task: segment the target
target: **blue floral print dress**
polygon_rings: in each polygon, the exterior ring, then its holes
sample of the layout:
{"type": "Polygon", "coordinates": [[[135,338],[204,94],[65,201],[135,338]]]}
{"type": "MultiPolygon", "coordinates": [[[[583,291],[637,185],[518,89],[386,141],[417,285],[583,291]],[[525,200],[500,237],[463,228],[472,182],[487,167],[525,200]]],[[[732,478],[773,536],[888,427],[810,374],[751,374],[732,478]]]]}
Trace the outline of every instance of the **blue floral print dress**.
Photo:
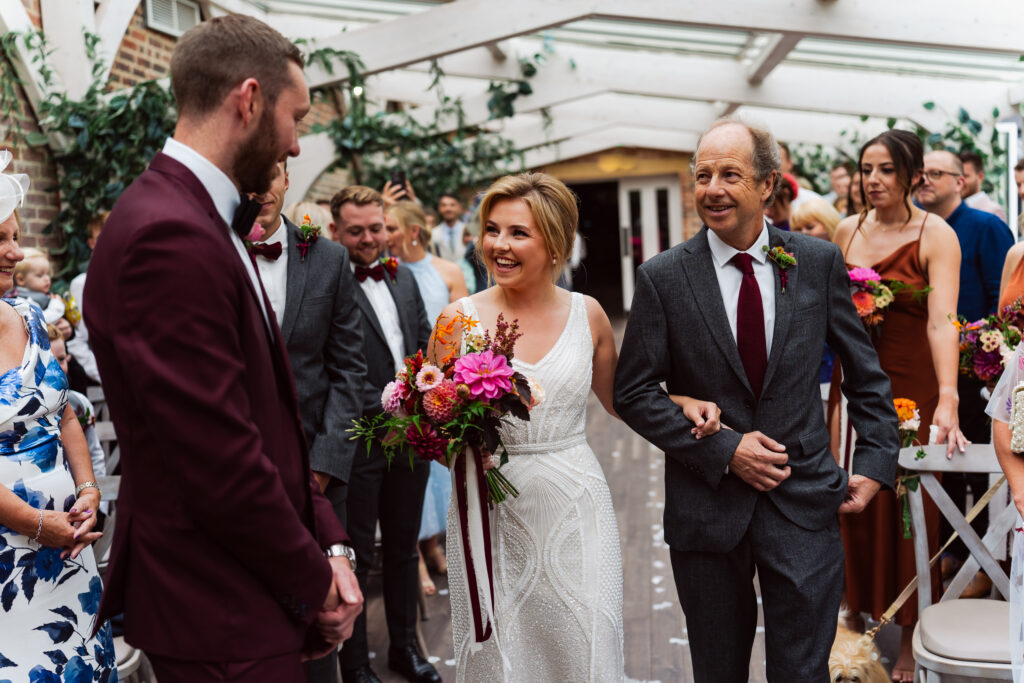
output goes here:
{"type": "MultiPolygon", "coordinates": [[[[0,524],[0,682],[80,683],[116,681],[115,656],[109,626],[105,624],[94,639],[90,637],[98,610],[102,588],[91,547],[86,549],[75,559],[60,560],[61,549],[45,547],[0,524]]],[[[0,305],[11,305],[22,316],[29,338],[20,366],[0,374],[0,483],[36,509],[69,511],[75,502],[75,484],[65,462],[60,435],[61,417],[67,403],[68,381],[51,352],[41,308],[23,299],[4,299],[0,305]]]]}

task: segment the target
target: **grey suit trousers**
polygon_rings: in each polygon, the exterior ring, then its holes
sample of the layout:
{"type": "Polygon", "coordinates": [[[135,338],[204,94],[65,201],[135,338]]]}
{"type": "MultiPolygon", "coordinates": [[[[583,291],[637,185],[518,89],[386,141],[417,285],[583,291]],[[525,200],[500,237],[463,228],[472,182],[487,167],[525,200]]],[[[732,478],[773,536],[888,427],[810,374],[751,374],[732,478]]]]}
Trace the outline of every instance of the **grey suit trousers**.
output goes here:
{"type": "Polygon", "coordinates": [[[671,550],[674,578],[685,617],[696,683],[744,683],[748,682],[749,658],[757,626],[757,601],[752,580],[756,571],[767,625],[804,624],[800,629],[770,629],[765,632],[766,670],[768,682],[791,683],[829,681],[828,656],[835,636],[844,578],[844,552],[837,522],[813,532],[794,524],[763,493],[758,495],[753,517],[738,546],[725,553],[671,550]]]}

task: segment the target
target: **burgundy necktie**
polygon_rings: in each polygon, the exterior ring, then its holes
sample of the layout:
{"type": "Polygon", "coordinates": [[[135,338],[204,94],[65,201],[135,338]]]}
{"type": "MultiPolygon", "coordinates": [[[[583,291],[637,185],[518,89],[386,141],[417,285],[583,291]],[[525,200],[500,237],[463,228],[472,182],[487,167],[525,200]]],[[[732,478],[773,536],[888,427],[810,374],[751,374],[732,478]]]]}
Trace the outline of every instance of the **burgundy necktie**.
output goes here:
{"type": "Polygon", "coordinates": [[[261,256],[271,261],[275,261],[281,256],[282,250],[282,245],[279,241],[272,244],[260,243],[252,243],[249,247],[249,252],[255,256],[261,256]]]}
{"type": "Polygon", "coordinates": [[[355,271],[355,276],[360,283],[364,282],[368,277],[372,277],[376,281],[382,281],[385,276],[385,268],[379,263],[371,267],[361,266],[356,266],[355,271]]]}
{"type": "Polygon", "coordinates": [[[753,257],[746,253],[738,253],[729,261],[741,270],[743,277],[738,299],[736,334],[738,350],[749,382],[756,398],[760,398],[767,362],[764,313],[760,290],[752,266],[753,257]]]}

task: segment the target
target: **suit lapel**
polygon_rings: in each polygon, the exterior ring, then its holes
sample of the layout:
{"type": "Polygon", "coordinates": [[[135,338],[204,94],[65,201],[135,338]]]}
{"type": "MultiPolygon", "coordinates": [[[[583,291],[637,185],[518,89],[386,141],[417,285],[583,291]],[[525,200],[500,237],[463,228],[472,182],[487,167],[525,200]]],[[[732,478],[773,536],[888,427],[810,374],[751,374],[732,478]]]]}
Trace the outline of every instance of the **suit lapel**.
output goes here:
{"type": "Polygon", "coordinates": [[[363,316],[367,320],[382,342],[387,343],[386,339],[376,313],[365,293],[362,287],[357,281],[355,292],[357,304],[363,316]]]}
{"type": "Polygon", "coordinates": [[[726,313],[713,259],[707,239],[706,226],[697,236],[686,243],[686,248],[680,252],[680,267],[691,289],[694,298],[711,332],[711,335],[728,361],[734,372],[748,390],[752,392],[726,313]]]}
{"type": "MultiPolygon", "coordinates": [[[[300,255],[296,246],[297,242],[297,227],[286,218],[282,217],[283,224],[281,228],[287,231],[285,246],[287,253],[286,295],[285,314],[282,320],[282,333],[285,343],[289,341],[294,329],[303,298],[308,271],[308,264],[300,260],[300,255]]],[[[313,248],[307,251],[307,260],[312,258],[313,248]]]]}
{"type": "MultiPolygon", "coordinates": [[[[775,319],[773,331],[772,346],[764,378],[763,387],[767,388],[775,370],[779,364],[784,348],[795,306],[795,294],[799,273],[799,263],[795,266],[791,266],[786,270],[788,278],[785,294],[781,288],[781,273],[779,268],[769,260],[769,264],[772,268],[774,273],[775,293],[775,319]]],[[[773,227],[769,227],[769,243],[771,247],[780,246],[789,251],[789,234],[773,227]]]]}
{"type": "Polygon", "coordinates": [[[411,326],[414,321],[408,316],[403,315],[403,308],[400,301],[400,293],[397,281],[397,273],[395,282],[389,277],[384,278],[386,283],[394,301],[400,324],[403,336],[404,348],[405,354],[409,355],[410,344],[414,344],[416,339],[415,335],[411,333],[411,326]]]}

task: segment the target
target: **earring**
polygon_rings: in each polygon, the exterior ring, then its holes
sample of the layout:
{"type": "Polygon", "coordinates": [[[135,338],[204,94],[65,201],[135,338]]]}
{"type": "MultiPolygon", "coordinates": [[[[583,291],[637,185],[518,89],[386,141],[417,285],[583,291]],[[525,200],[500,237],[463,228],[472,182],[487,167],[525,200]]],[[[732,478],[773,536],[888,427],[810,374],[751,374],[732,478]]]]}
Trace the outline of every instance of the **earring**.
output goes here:
{"type": "Polygon", "coordinates": [[[413,239],[411,243],[414,247],[418,245],[418,243],[416,239],[413,239]]]}
{"type": "Polygon", "coordinates": [[[552,256],[552,263],[554,266],[557,262],[557,257],[552,256]]]}

